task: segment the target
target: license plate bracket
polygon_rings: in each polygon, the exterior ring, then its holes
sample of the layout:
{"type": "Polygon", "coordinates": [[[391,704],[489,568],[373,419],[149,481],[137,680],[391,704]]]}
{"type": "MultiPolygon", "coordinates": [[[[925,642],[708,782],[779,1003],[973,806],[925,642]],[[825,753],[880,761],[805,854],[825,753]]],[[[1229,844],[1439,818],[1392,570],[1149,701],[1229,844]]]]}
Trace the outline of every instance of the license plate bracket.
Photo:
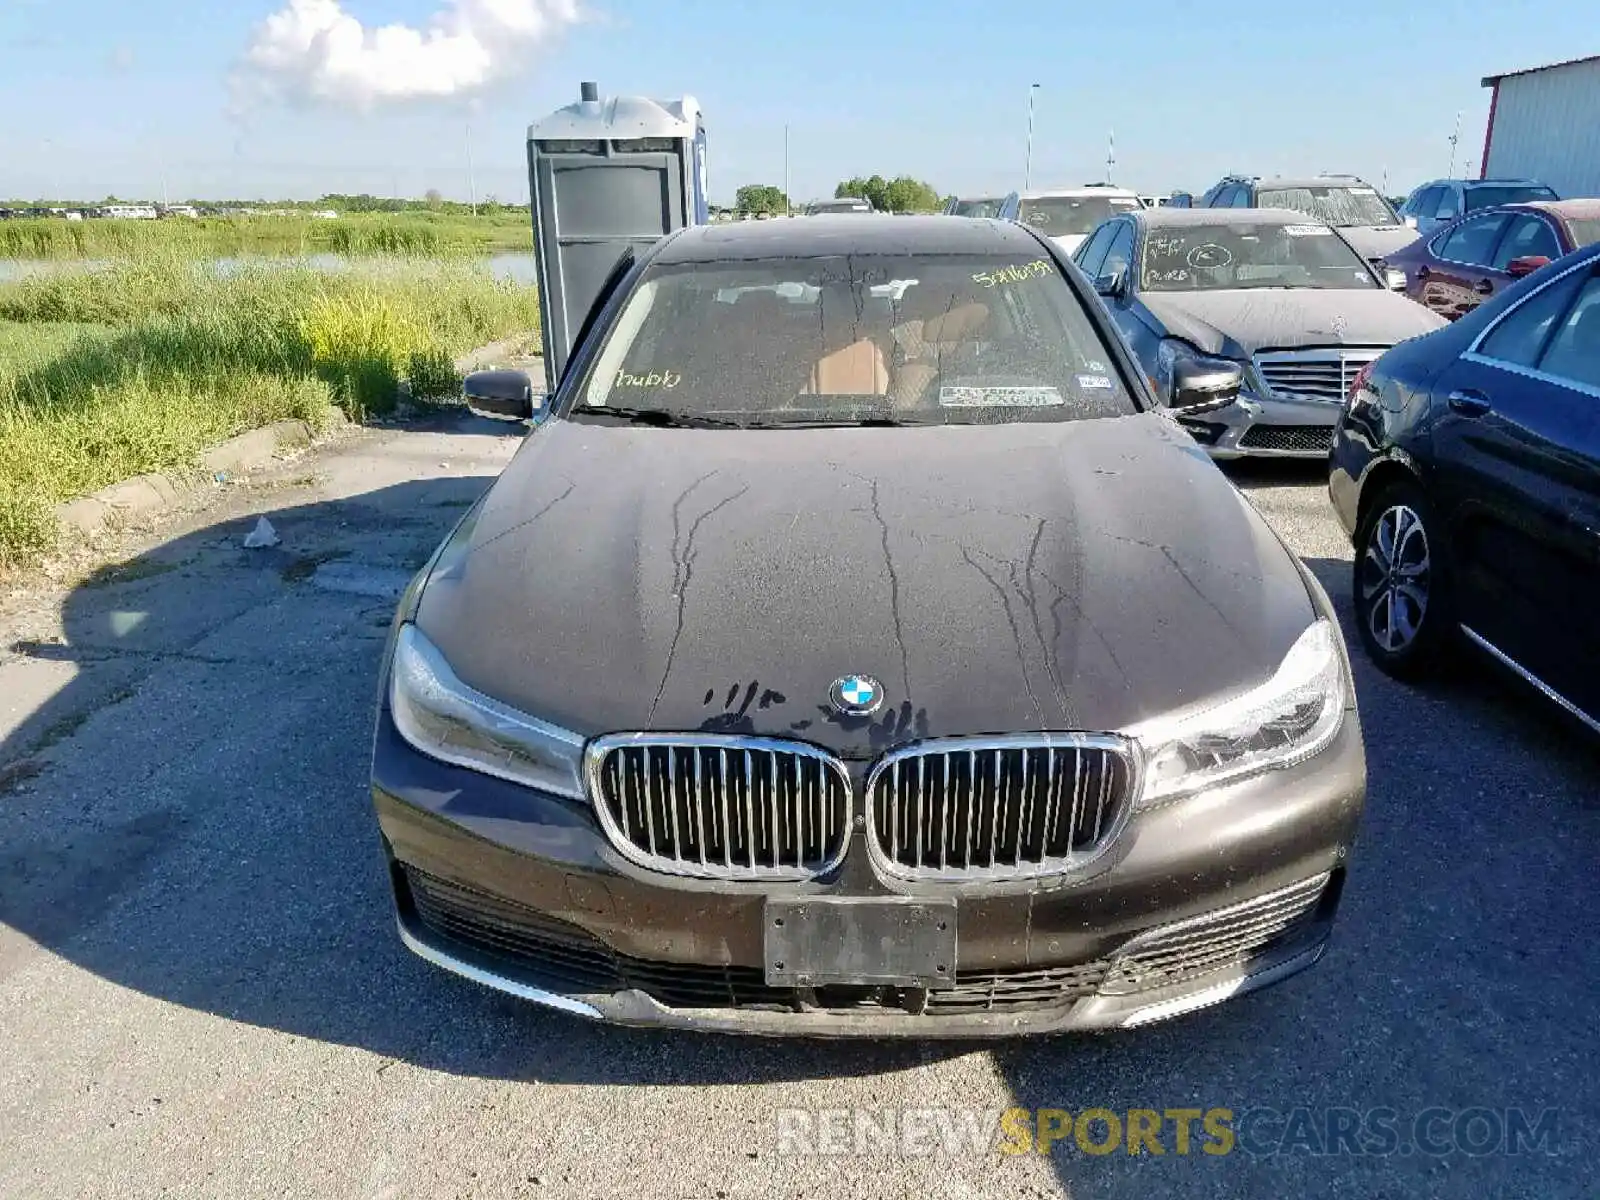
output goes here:
{"type": "Polygon", "coordinates": [[[765,979],[769,986],[817,986],[833,984],[901,985],[938,989],[954,986],[957,941],[955,901],[890,898],[809,898],[768,899],[764,906],[765,979]]]}

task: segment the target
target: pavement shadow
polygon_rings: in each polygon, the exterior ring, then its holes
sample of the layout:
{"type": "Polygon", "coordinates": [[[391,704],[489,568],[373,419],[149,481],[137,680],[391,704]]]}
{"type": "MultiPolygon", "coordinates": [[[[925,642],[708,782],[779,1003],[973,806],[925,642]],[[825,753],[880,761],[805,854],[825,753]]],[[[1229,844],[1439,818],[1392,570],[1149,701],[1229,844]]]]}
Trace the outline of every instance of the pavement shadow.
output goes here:
{"type": "Polygon", "coordinates": [[[1593,1195],[1584,1149],[1600,1128],[1600,1091],[1590,1071],[1593,996],[1600,983],[1600,944],[1592,935],[1600,830],[1600,755],[1529,694],[1503,684],[1475,659],[1422,688],[1398,684],[1377,672],[1360,648],[1352,622],[1348,560],[1307,559],[1339,609],[1351,653],[1370,771],[1367,806],[1332,944],[1318,966],[1273,988],[1162,1024],[1120,1033],[1005,1045],[995,1057],[1019,1107],[1068,1110],[1156,1111],[1165,1155],[1129,1153],[1125,1123],[1109,1153],[1110,1126],[1095,1122],[1085,1152],[1073,1128],[1050,1154],[1055,1174],[1069,1194],[1128,1198],[1171,1193],[1191,1197],[1593,1195]],[[1506,1139],[1489,1151],[1424,1154],[1414,1134],[1430,1109],[1445,1110],[1444,1121],[1422,1131],[1449,1144],[1463,1112],[1488,1111],[1489,1129],[1506,1139]],[[1230,1153],[1205,1152],[1198,1118],[1187,1153],[1179,1153],[1174,1109],[1231,1110],[1235,1140],[1230,1153]],[[1555,1109],[1554,1141],[1520,1154],[1504,1152],[1513,1109],[1532,1124],[1555,1109]],[[1358,1154],[1339,1140],[1339,1122],[1359,1121],[1358,1154]],[[1399,1141],[1384,1150],[1384,1110],[1391,1110],[1399,1141]]]}
{"type": "Polygon", "coordinates": [[[33,710],[0,746],[0,979],[39,960],[31,943],[116,985],[184,1007],[449,1073],[509,1079],[589,1083],[723,1083],[818,1078],[910,1069],[959,1047],[762,1042],[603,1028],[503,998],[413,958],[397,939],[377,831],[366,790],[378,666],[397,590],[490,481],[482,476],[406,482],[342,499],[266,510],[283,543],[267,551],[241,548],[257,512],[222,518],[83,582],[65,602],[63,640],[22,640],[0,649],[19,679],[41,682],[33,710]]]}

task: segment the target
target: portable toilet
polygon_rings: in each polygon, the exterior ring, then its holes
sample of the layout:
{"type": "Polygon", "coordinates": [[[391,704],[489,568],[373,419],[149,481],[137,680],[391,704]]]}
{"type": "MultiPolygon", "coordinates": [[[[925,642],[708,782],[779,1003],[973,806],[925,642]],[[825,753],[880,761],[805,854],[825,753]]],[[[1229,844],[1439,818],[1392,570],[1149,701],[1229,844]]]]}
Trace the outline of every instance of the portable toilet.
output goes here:
{"type": "Polygon", "coordinates": [[[680,227],[708,222],[705,132],[695,99],[661,100],[632,96],[600,98],[596,83],[582,82],[579,100],[530,125],[528,135],[531,204],[547,389],[553,392],[563,372],[573,341],[599,291],[621,256],[630,248],[643,248],[680,227]]]}

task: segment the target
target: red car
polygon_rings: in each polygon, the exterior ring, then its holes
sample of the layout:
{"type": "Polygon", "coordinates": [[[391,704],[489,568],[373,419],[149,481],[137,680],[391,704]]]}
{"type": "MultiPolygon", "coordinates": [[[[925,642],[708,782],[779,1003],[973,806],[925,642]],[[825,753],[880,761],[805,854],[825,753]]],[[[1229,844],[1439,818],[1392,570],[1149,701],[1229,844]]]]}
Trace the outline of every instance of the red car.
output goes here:
{"type": "Polygon", "coordinates": [[[1515,280],[1572,251],[1600,241],[1600,198],[1507,204],[1470,213],[1433,233],[1385,256],[1386,265],[1406,273],[1406,295],[1449,319],[1454,321],[1515,280]]]}

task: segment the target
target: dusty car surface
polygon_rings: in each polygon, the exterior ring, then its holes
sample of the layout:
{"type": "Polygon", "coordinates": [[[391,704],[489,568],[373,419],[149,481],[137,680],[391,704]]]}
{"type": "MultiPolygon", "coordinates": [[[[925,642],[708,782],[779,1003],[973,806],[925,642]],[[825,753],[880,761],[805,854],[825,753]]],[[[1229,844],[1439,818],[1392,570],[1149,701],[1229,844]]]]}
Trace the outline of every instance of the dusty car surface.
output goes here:
{"type": "Polygon", "coordinates": [[[1346,395],[1360,369],[1396,343],[1438,328],[1444,321],[1387,288],[1368,263],[1332,228],[1289,210],[1168,209],[1126,214],[1097,229],[1075,256],[1161,396],[1171,395],[1176,363],[1242,370],[1246,385],[1232,404],[1202,413],[1179,414],[1179,422],[1216,458],[1251,456],[1325,457],[1346,395]]]}
{"type": "Polygon", "coordinates": [[[1295,210],[1336,229],[1362,256],[1375,263],[1416,240],[1418,235],[1375,188],[1356,176],[1334,175],[1305,178],[1264,178],[1240,175],[1227,177],[1208,190],[1198,207],[1219,208],[1273,208],[1295,210]]]}
{"type": "MultiPolygon", "coordinates": [[[[496,988],[578,1015],[626,1023],[779,1034],[977,1036],[1144,1024],[1276,981],[1317,961],[1335,915],[1366,789],[1363,747],[1344,646],[1329,601],[1315,580],[1152,397],[1137,365],[1077,273],[1046,239],[1017,223],[878,216],[685,229],[617,269],[537,431],[417,577],[402,600],[385,660],[371,781],[403,939],[432,962],[496,988]]],[[[1239,372],[1179,367],[1175,403],[1227,404],[1239,372]]],[[[497,378],[478,388],[477,405],[527,416],[527,392],[497,378]]]]}
{"type": "Polygon", "coordinates": [[[1074,188],[1062,188],[1012,193],[1003,201],[997,214],[1001,219],[1021,222],[1048,237],[1065,253],[1071,254],[1100,223],[1118,213],[1143,209],[1144,203],[1136,192],[1102,184],[1092,184],[1074,188]]]}

